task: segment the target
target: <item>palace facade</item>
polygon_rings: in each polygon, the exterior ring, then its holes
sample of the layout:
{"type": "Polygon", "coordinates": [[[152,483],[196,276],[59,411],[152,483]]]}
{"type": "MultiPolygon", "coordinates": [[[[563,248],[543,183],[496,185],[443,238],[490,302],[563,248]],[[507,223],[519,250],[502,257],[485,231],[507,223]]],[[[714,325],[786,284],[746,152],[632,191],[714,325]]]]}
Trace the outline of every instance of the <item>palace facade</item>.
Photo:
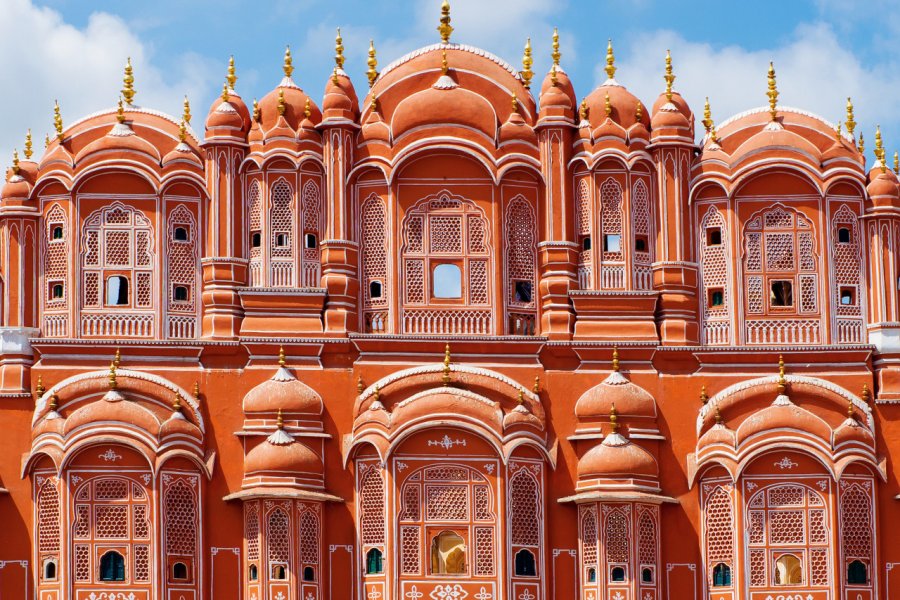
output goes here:
{"type": "Polygon", "coordinates": [[[436,44],[413,51],[380,70],[373,45],[364,99],[345,71],[341,39],[321,102],[300,88],[287,52],[283,80],[257,103],[240,98],[233,67],[198,136],[187,103],[180,119],[137,105],[130,63],[119,105],[66,124],[57,105],[54,136],[38,158],[29,143],[7,174],[0,205],[0,460],[0,598],[51,600],[664,600],[870,600],[900,597],[899,490],[894,458],[900,453],[900,185],[876,135],[876,163],[868,170],[849,101],[843,129],[805,111],[779,106],[774,69],[769,70],[768,103],[715,125],[707,103],[698,137],[694,112],[673,87],[672,59],[666,58],[658,98],[647,106],[619,81],[610,44],[604,84],[578,100],[554,42],[553,66],[537,89],[529,43],[521,71],[488,52],[453,41],[449,5],[443,4],[436,44]]]}

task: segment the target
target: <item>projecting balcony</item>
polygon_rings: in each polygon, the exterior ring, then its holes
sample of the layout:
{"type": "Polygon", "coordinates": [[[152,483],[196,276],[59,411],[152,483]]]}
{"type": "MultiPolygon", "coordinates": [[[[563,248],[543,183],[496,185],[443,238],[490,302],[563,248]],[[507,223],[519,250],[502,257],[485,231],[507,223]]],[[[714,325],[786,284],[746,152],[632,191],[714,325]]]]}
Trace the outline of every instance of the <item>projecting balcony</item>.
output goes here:
{"type": "Polygon", "coordinates": [[[402,321],[403,333],[412,334],[451,335],[489,335],[494,334],[492,312],[488,309],[408,309],[403,312],[402,321]]]}
{"type": "Polygon", "coordinates": [[[108,338],[112,337],[143,338],[152,338],[154,334],[154,313],[106,312],[102,313],[81,313],[81,337],[97,337],[108,338]]]}

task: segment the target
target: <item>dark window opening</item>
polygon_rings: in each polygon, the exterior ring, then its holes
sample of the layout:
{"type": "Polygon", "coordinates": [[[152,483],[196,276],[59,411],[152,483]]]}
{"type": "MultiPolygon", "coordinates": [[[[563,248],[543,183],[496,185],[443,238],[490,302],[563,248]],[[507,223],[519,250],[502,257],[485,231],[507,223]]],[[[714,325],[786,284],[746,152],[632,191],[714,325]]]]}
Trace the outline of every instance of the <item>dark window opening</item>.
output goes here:
{"type": "Polygon", "coordinates": [[[129,304],[129,283],[127,278],[123,276],[112,276],[107,279],[106,292],[106,304],[113,306],[120,306],[129,304]]]}
{"type": "Polygon", "coordinates": [[[51,236],[52,240],[59,240],[63,239],[64,235],[63,227],[58,225],[52,227],[51,236]]]}
{"type": "Polygon", "coordinates": [[[172,565],[172,578],[176,580],[188,580],[188,572],[187,565],[183,562],[177,562],[172,565]]]}
{"type": "Polygon", "coordinates": [[[724,291],[720,288],[714,288],[709,290],[709,306],[714,307],[720,307],[724,306],[724,291]]]}
{"type": "Polygon", "coordinates": [[[278,247],[286,247],[289,245],[288,238],[288,234],[284,233],[277,233],[275,237],[275,245],[278,247]]]}
{"type": "Polygon", "coordinates": [[[731,570],[729,566],[723,563],[717,563],[713,569],[713,587],[726,587],[731,585],[731,570]]]}
{"type": "Polygon", "coordinates": [[[644,583],[648,583],[653,584],[653,569],[644,567],[642,570],[641,575],[641,581],[644,583]]]}
{"type": "Polygon", "coordinates": [[[793,306],[793,282],[784,280],[771,281],[770,288],[770,305],[774,307],[789,307],[793,306]]]}
{"type": "Polygon", "coordinates": [[[646,236],[641,235],[636,237],[635,242],[635,251],[640,252],[648,252],[648,240],[646,236]]]}
{"type": "Polygon", "coordinates": [[[596,582],[596,569],[592,567],[587,570],[587,579],[589,583],[593,583],[596,582]]]}
{"type": "Polygon", "coordinates": [[[317,247],[317,238],[315,234],[307,233],[304,237],[305,248],[312,249],[317,247]]]}
{"type": "Polygon", "coordinates": [[[370,282],[369,287],[369,297],[372,299],[381,298],[383,293],[383,285],[381,281],[376,280],[370,282]]]}
{"type": "Polygon", "coordinates": [[[611,571],[611,575],[610,580],[613,582],[625,582],[625,569],[622,567],[613,567],[611,571]]]}
{"type": "Polygon", "coordinates": [[[707,246],[722,245],[722,232],[720,228],[707,228],[707,246]]]}
{"type": "Polygon", "coordinates": [[[43,579],[48,580],[55,580],[57,577],[57,565],[55,559],[49,559],[44,564],[43,575],[43,579]]]}
{"type": "Polygon", "coordinates": [[[582,246],[583,250],[587,251],[591,250],[592,246],[592,241],[591,236],[585,236],[582,241],[582,246]]]}
{"type": "Polygon", "coordinates": [[[859,560],[854,560],[848,564],[847,573],[847,583],[853,585],[864,585],[868,583],[867,565],[863,562],[859,560]]]}
{"type": "Polygon", "coordinates": [[[248,577],[250,581],[258,581],[258,567],[254,564],[250,564],[248,571],[248,577]]]}
{"type": "Polygon", "coordinates": [[[58,284],[52,284],[51,293],[51,297],[54,299],[59,299],[63,298],[64,294],[64,289],[62,284],[56,283],[58,284]]]}
{"type": "Polygon", "coordinates": [[[252,232],[251,235],[251,245],[253,248],[257,248],[261,246],[261,234],[258,232],[252,232]]]}
{"type": "Polygon", "coordinates": [[[315,581],[315,572],[312,566],[308,566],[303,569],[303,574],[302,579],[307,582],[311,582],[315,581]]]}
{"type": "Polygon", "coordinates": [[[530,303],[532,300],[532,282],[528,281],[515,281],[515,301],[522,303],[530,303]]]}
{"type": "Polygon", "coordinates": [[[173,236],[175,241],[188,241],[188,232],[187,228],[178,226],[180,227],[175,227],[173,236]]]}
{"type": "Polygon", "coordinates": [[[125,581],[125,568],[124,557],[116,551],[110,551],[103,555],[100,560],[100,581],[125,581]]]}
{"type": "Polygon", "coordinates": [[[187,287],[179,285],[180,286],[175,286],[173,296],[175,301],[189,301],[189,292],[187,287]]]}
{"type": "Polygon", "coordinates": [[[851,236],[850,229],[845,227],[838,228],[838,243],[851,243],[851,236]]]}
{"type": "Polygon", "coordinates": [[[366,555],[366,574],[378,574],[383,572],[383,554],[378,548],[371,548],[366,555]]]}
{"type": "Polygon", "coordinates": [[[851,287],[840,287],[840,305],[856,305],[855,294],[855,288],[851,287]]]}
{"type": "Polygon", "coordinates": [[[515,556],[515,576],[536,576],[536,564],[534,554],[528,550],[522,548],[515,556]]]}
{"type": "Polygon", "coordinates": [[[272,567],[272,580],[287,580],[287,574],[286,567],[282,565],[276,565],[272,567]]]}
{"type": "Polygon", "coordinates": [[[603,237],[603,252],[621,252],[621,236],[618,234],[605,234],[603,237]]]}

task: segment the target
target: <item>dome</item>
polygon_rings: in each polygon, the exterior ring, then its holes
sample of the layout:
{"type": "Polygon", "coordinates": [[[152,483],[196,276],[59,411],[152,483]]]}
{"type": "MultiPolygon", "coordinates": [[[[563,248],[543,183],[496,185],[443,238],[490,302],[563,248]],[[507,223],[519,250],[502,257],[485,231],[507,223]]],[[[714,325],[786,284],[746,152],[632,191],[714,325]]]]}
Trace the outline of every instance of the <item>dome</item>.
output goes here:
{"type": "Polygon", "coordinates": [[[539,430],[544,429],[541,421],[526,408],[524,404],[520,404],[513,409],[507,412],[503,420],[503,426],[504,430],[511,428],[518,425],[533,427],[539,430]]]}
{"type": "Polygon", "coordinates": [[[161,419],[147,408],[134,401],[128,400],[114,391],[114,396],[108,393],[104,398],[81,407],[74,411],[65,421],[63,432],[66,436],[81,427],[88,426],[106,427],[111,423],[120,423],[138,428],[155,436],[159,433],[161,419]]]}
{"type": "Polygon", "coordinates": [[[235,130],[239,131],[243,130],[244,125],[244,121],[237,108],[229,101],[220,100],[214,103],[215,108],[210,110],[206,122],[206,127],[207,131],[218,129],[235,130]]]}
{"type": "Polygon", "coordinates": [[[641,116],[640,121],[650,130],[650,122],[648,110],[638,98],[632,94],[623,86],[610,79],[594,90],[586,98],[586,105],[588,112],[588,118],[593,130],[601,126],[607,117],[607,95],[610,109],[609,118],[615,123],[627,130],[637,122],[638,108],[641,116]]]}
{"type": "Polygon", "coordinates": [[[555,85],[554,83],[554,71],[549,72],[543,81],[540,94],[540,118],[551,117],[563,117],[571,120],[575,115],[575,109],[577,102],[573,86],[566,72],[557,66],[555,70],[555,85]]]}
{"type": "Polygon", "coordinates": [[[735,433],[722,423],[718,423],[701,436],[698,442],[698,448],[719,444],[723,444],[728,446],[733,449],[735,446],[735,433]]]}
{"type": "Polygon", "coordinates": [[[677,112],[685,117],[685,119],[689,124],[693,119],[693,114],[687,102],[679,92],[672,90],[671,102],[665,93],[660,94],[654,103],[652,109],[652,114],[655,115],[660,111],[669,112],[677,112]],[[675,110],[665,110],[663,109],[674,107],[675,110]],[[671,104],[671,107],[666,106],[671,104]]]}
{"type": "Polygon", "coordinates": [[[169,436],[186,435],[198,439],[202,439],[202,435],[197,426],[192,423],[179,411],[173,411],[172,415],[162,424],[159,434],[160,439],[164,439],[169,436]]]}
{"type": "MultiPolygon", "coordinates": [[[[463,88],[453,82],[452,86],[448,83],[442,84],[448,87],[430,88],[416,93],[399,103],[394,113],[391,123],[392,133],[395,140],[404,134],[417,128],[438,125],[457,125],[481,132],[492,141],[495,139],[497,127],[495,112],[489,102],[478,94],[463,88]],[[440,119],[436,121],[434,115],[440,115],[440,119]]],[[[449,75],[441,77],[453,81],[449,75]]]]}
{"type": "Polygon", "coordinates": [[[281,430],[278,430],[286,439],[274,444],[272,440],[275,434],[263,441],[248,452],[244,461],[244,472],[246,476],[259,475],[273,475],[294,476],[300,474],[320,474],[323,470],[323,463],[316,454],[305,445],[295,440],[281,430]]]}
{"type": "Polygon", "coordinates": [[[848,417],[834,432],[833,443],[833,447],[836,449],[846,444],[860,444],[874,448],[874,437],[871,432],[852,417],[848,417]]]}
{"type": "Polygon", "coordinates": [[[362,142],[371,141],[377,141],[389,145],[390,143],[390,129],[381,117],[377,110],[372,110],[362,127],[360,137],[362,142]]]}
{"type": "Polygon", "coordinates": [[[338,69],[327,81],[323,101],[322,111],[324,119],[344,119],[352,121],[356,119],[359,112],[358,99],[354,88],[350,79],[342,69],[338,69]]]}
{"type": "Polygon", "coordinates": [[[614,370],[604,381],[586,391],[577,401],[575,407],[575,415],[580,420],[588,420],[608,417],[614,404],[618,416],[630,416],[656,418],[657,414],[655,400],[647,391],[631,382],[621,374],[618,370],[614,370]]]}
{"type": "MultiPolygon", "coordinates": [[[[248,131],[251,124],[251,117],[250,112],[246,104],[238,94],[232,89],[228,89],[228,98],[227,102],[240,118],[241,122],[238,127],[244,131],[248,131]]],[[[208,112],[207,121],[207,125],[212,116],[219,108],[223,101],[220,95],[213,101],[208,112]]]]}
{"type": "Polygon", "coordinates": [[[579,479],[605,478],[609,479],[620,478],[658,478],[658,465],[652,455],[646,450],[630,441],[620,434],[613,432],[606,437],[602,443],[589,450],[578,462],[577,471],[579,479]]]}
{"type": "Polygon", "coordinates": [[[242,405],[245,414],[258,413],[276,413],[279,409],[288,414],[295,413],[321,415],[323,409],[321,397],[307,385],[300,381],[282,363],[272,378],[261,383],[252,389],[245,395],[242,405]]]}
{"type": "Polygon", "coordinates": [[[31,190],[31,186],[23,176],[17,173],[13,173],[7,180],[0,192],[0,199],[5,200],[27,200],[30,195],[31,190]]]}
{"type": "Polygon", "coordinates": [[[867,187],[868,195],[877,203],[886,201],[890,203],[893,203],[900,199],[900,189],[898,189],[898,183],[897,178],[892,171],[888,169],[883,172],[879,168],[877,173],[874,177],[870,174],[871,180],[867,187]]]}
{"type": "Polygon", "coordinates": [[[161,158],[161,153],[154,145],[137,134],[127,122],[123,121],[115,124],[107,135],[90,143],[75,155],[75,163],[80,166],[94,155],[101,154],[102,158],[107,160],[111,158],[110,154],[114,153],[120,156],[124,154],[142,154],[158,164],[161,158]]]}
{"type": "Polygon", "coordinates": [[[738,445],[742,444],[755,435],[784,430],[801,431],[820,438],[830,444],[832,430],[825,421],[809,411],[794,404],[786,396],[780,395],[772,405],[749,416],[741,423],[736,432],[736,441],[738,445]]]}
{"type": "Polygon", "coordinates": [[[263,97],[259,102],[260,122],[263,130],[267,131],[279,124],[280,117],[279,106],[283,99],[284,111],[283,116],[287,126],[296,131],[305,117],[305,110],[309,99],[310,119],[313,123],[319,123],[323,116],[312,98],[294,83],[289,76],[284,78],[278,86],[263,97]]]}
{"type": "Polygon", "coordinates": [[[163,157],[162,166],[166,167],[175,163],[190,163],[195,166],[202,168],[203,164],[200,158],[186,142],[180,142],[175,148],[163,157]]]}
{"type": "Polygon", "coordinates": [[[507,121],[500,127],[499,140],[500,144],[512,142],[520,142],[532,145],[537,145],[537,138],[532,127],[527,124],[521,115],[517,112],[513,112],[507,121]]]}
{"type": "MultiPolygon", "coordinates": [[[[686,115],[682,108],[675,102],[676,96],[673,91],[672,98],[672,102],[668,102],[665,94],[661,94],[662,104],[659,100],[654,104],[653,115],[651,121],[651,130],[680,128],[681,129],[691,129],[691,124],[690,120],[692,116],[688,108],[686,115]]],[[[685,110],[688,107],[682,98],[681,102],[685,110]]]]}

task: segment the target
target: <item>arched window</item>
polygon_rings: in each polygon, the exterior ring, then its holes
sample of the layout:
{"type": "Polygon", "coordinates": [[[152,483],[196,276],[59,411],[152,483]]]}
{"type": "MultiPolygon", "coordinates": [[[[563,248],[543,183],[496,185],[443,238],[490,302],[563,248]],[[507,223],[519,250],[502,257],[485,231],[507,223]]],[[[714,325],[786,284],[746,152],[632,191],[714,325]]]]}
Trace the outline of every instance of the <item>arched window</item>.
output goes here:
{"type": "Polygon", "coordinates": [[[731,339],[731,325],[729,301],[730,285],[731,252],[726,240],[725,220],[723,214],[714,206],[709,206],[700,223],[701,232],[699,237],[702,286],[705,291],[703,309],[703,330],[705,343],[722,345],[729,344],[731,339]]]}
{"type": "Polygon", "coordinates": [[[182,285],[174,286],[173,297],[175,301],[188,301],[189,297],[188,288],[182,285]]]}
{"type": "Polygon", "coordinates": [[[641,579],[642,583],[646,583],[651,584],[653,583],[653,570],[650,568],[643,568],[641,572],[641,579]]]}
{"type": "Polygon", "coordinates": [[[315,572],[312,566],[304,567],[302,579],[307,582],[311,582],[315,581],[315,572]]]}
{"type": "Polygon", "coordinates": [[[731,585],[731,568],[727,565],[723,563],[717,563],[713,569],[713,587],[727,587],[731,585]]]}
{"type": "Polygon", "coordinates": [[[462,298],[462,276],[459,266],[445,263],[435,266],[433,274],[433,294],[434,298],[451,299],[462,298]]]}
{"type": "Polygon", "coordinates": [[[798,557],[792,554],[784,554],[775,560],[775,585],[782,585],[803,584],[803,574],[801,562],[798,557]]]}
{"type": "Polygon", "coordinates": [[[261,232],[251,232],[251,248],[259,248],[261,245],[261,232]]]}
{"type": "Polygon", "coordinates": [[[250,581],[258,581],[258,567],[254,564],[250,564],[248,571],[248,577],[250,581]]]}
{"type": "Polygon", "coordinates": [[[174,227],[173,239],[176,241],[188,241],[188,232],[187,228],[182,226],[174,227]]]}
{"type": "Polygon", "coordinates": [[[530,551],[526,549],[521,549],[515,556],[515,576],[536,576],[536,566],[534,554],[530,551]]]}
{"type": "Polygon", "coordinates": [[[108,278],[106,284],[106,304],[109,306],[127,306],[129,303],[129,283],[127,277],[115,275],[108,278]]]}
{"type": "Polygon", "coordinates": [[[125,564],[124,557],[116,551],[109,551],[102,556],[100,560],[100,580],[111,582],[125,580],[125,564]]]}
{"type": "Polygon", "coordinates": [[[53,283],[51,291],[51,297],[54,299],[59,299],[63,298],[64,293],[64,289],[62,284],[58,283],[53,283]]]}
{"type": "Polygon", "coordinates": [[[52,225],[51,238],[54,240],[62,240],[64,237],[64,228],[60,225],[52,225]]]}
{"type": "Polygon", "coordinates": [[[188,580],[188,572],[187,565],[183,562],[175,562],[172,566],[172,578],[175,580],[188,580]]]}
{"type": "Polygon", "coordinates": [[[274,565],[272,568],[272,580],[287,580],[287,573],[285,565],[274,565]]]}
{"type": "Polygon", "coordinates": [[[56,580],[57,576],[57,566],[56,559],[49,559],[45,561],[43,571],[43,580],[56,580]]]}
{"type": "Polygon", "coordinates": [[[847,573],[847,584],[856,585],[864,585],[868,583],[868,572],[866,564],[859,560],[853,560],[848,564],[847,573]]]}
{"type": "Polygon", "coordinates": [[[431,546],[431,558],[432,574],[466,574],[466,545],[464,539],[454,531],[443,531],[433,538],[431,546]]]}
{"type": "Polygon", "coordinates": [[[624,582],[626,574],[624,567],[614,567],[611,569],[611,573],[610,580],[613,582],[624,582]]]}
{"type": "Polygon", "coordinates": [[[587,578],[589,583],[595,583],[596,581],[596,569],[592,567],[588,569],[588,574],[587,578]]]}
{"type": "Polygon", "coordinates": [[[381,281],[374,280],[370,282],[369,287],[369,297],[372,299],[377,299],[382,297],[383,291],[383,285],[381,281]]]}
{"type": "Polygon", "coordinates": [[[366,555],[366,574],[378,574],[383,572],[383,554],[378,548],[371,548],[366,555]]]}

